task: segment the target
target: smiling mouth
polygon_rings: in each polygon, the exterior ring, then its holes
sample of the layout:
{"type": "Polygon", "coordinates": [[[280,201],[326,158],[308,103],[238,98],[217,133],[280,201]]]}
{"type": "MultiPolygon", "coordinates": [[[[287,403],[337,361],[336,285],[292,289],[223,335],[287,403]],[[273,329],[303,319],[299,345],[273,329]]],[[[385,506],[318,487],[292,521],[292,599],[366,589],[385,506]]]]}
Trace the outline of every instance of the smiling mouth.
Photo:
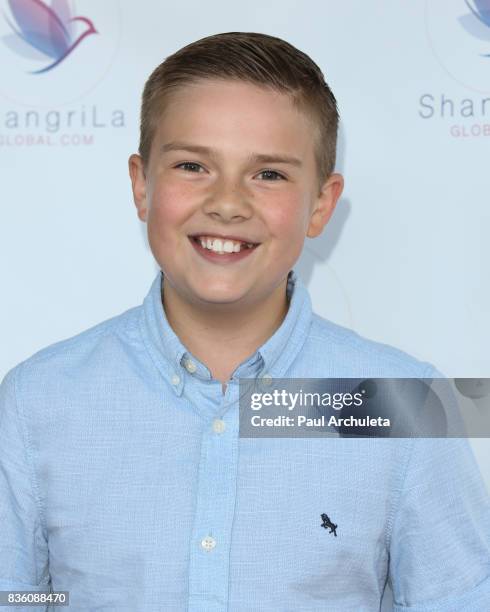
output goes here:
{"type": "Polygon", "coordinates": [[[224,244],[212,244],[213,248],[209,249],[206,242],[204,247],[200,239],[203,237],[197,237],[187,236],[192,247],[202,260],[206,261],[211,264],[221,266],[238,265],[243,261],[253,256],[259,244],[253,245],[249,247],[245,245],[237,250],[229,250],[231,245],[226,245],[226,239],[224,244]]]}
{"type": "Polygon", "coordinates": [[[245,242],[237,240],[207,236],[189,236],[189,239],[195,244],[203,250],[220,255],[234,254],[255,249],[260,243],[245,242]]]}

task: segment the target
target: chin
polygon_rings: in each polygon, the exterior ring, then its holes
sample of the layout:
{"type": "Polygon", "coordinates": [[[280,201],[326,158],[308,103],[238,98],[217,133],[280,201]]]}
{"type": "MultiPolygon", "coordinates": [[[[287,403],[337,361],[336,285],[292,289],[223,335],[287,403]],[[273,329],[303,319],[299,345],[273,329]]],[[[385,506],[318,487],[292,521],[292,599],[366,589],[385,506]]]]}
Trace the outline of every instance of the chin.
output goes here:
{"type": "Polygon", "coordinates": [[[188,289],[195,298],[202,302],[210,304],[232,304],[242,299],[247,293],[246,289],[235,286],[223,286],[219,281],[215,282],[207,282],[204,280],[196,284],[192,283],[188,285],[188,289]]]}
{"type": "Polygon", "coordinates": [[[195,292],[196,298],[202,302],[210,304],[232,304],[238,301],[243,298],[243,294],[239,293],[235,290],[231,291],[213,291],[208,289],[208,290],[199,291],[195,292]]]}

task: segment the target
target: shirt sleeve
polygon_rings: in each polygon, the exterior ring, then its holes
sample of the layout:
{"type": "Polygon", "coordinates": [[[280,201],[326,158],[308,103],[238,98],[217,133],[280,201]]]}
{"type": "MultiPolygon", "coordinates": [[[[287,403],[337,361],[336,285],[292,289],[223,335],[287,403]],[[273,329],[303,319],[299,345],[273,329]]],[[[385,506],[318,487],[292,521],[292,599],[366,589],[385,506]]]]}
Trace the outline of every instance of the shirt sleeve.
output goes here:
{"type": "MultiPolygon", "coordinates": [[[[20,590],[25,591],[49,591],[48,552],[47,540],[44,536],[39,513],[24,424],[18,410],[16,399],[15,380],[18,366],[6,374],[0,386],[0,591],[20,590]]],[[[47,609],[35,606],[28,610],[47,609]]],[[[20,609],[16,607],[8,607],[9,610],[20,609]]]]}
{"type": "Polygon", "coordinates": [[[477,612],[490,609],[490,499],[468,438],[418,438],[411,440],[411,454],[407,464],[403,487],[400,493],[398,508],[394,517],[389,548],[389,579],[393,593],[395,612],[477,612]]]}

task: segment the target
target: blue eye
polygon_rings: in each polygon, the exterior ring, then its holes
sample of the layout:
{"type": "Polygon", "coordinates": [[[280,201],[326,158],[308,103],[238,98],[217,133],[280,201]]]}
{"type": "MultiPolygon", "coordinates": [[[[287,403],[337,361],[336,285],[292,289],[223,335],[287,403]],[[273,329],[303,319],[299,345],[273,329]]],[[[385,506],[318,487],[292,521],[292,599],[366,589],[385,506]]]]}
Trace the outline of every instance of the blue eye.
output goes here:
{"type": "Polygon", "coordinates": [[[182,163],[177,165],[176,168],[181,168],[190,172],[200,172],[200,169],[202,169],[202,165],[192,162],[184,162],[182,163]]]}
{"type": "Polygon", "coordinates": [[[264,170],[259,173],[259,175],[266,175],[267,178],[264,180],[270,180],[274,181],[279,180],[285,180],[285,177],[277,172],[272,170],[264,170]]]}

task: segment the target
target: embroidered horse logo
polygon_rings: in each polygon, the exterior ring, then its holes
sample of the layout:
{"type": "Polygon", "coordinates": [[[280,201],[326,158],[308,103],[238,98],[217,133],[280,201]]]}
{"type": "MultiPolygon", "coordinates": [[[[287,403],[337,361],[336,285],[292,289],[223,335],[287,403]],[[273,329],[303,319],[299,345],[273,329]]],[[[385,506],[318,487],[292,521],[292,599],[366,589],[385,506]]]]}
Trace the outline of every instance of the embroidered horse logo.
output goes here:
{"type": "Polygon", "coordinates": [[[337,537],[336,528],[337,530],[337,524],[332,523],[329,518],[327,514],[323,513],[322,512],[321,517],[323,522],[321,526],[325,528],[326,529],[330,529],[329,533],[334,533],[335,537],[337,537]]]}

